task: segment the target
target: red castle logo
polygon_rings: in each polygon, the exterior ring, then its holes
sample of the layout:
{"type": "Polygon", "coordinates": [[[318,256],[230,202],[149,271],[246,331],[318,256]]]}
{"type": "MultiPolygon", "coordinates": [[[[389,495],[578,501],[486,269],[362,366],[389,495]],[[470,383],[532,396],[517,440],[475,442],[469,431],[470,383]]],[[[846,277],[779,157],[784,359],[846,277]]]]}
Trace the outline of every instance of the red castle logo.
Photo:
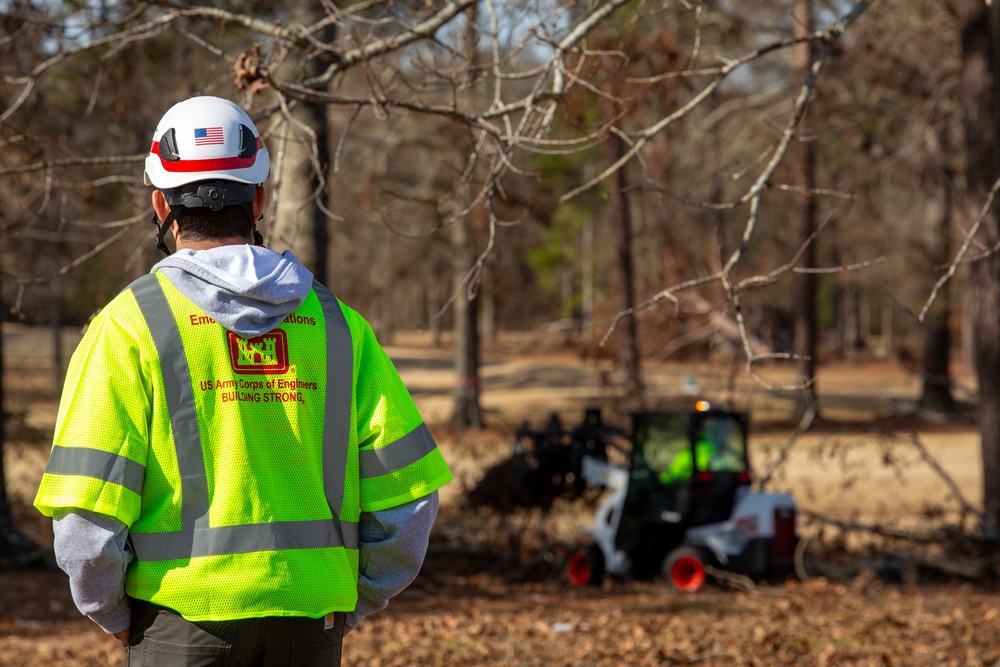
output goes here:
{"type": "Polygon", "coordinates": [[[232,369],[239,374],[283,374],[289,370],[289,361],[287,335],[282,329],[275,329],[261,336],[249,339],[244,339],[231,332],[227,332],[228,344],[232,369]]]}

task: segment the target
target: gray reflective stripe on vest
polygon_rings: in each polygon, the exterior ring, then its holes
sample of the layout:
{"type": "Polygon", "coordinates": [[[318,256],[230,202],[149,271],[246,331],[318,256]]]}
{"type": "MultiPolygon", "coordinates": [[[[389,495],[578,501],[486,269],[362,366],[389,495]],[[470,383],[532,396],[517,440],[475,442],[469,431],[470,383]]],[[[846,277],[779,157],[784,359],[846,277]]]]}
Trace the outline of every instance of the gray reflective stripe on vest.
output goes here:
{"type": "Polygon", "coordinates": [[[358,524],[341,522],[339,530],[336,522],[329,520],[314,520],[310,521],[280,522],[201,528],[190,531],[130,535],[134,546],[140,548],[143,554],[136,552],[137,559],[144,561],[177,560],[205,556],[229,555],[273,550],[326,548],[346,545],[341,543],[341,534],[346,541],[350,535],[356,543],[358,539],[358,524]]]}
{"type": "Polygon", "coordinates": [[[132,290],[151,333],[160,358],[182,485],[182,531],[161,533],[130,533],[135,556],[142,561],[178,560],[184,558],[298,548],[358,547],[358,524],[339,521],[343,501],[353,376],[353,354],[349,329],[336,299],[331,299],[336,311],[322,304],[327,323],[327,401],[323,441],[324,483],[334,520],[323,520],[212,527],[208,525],[208,489],[198,422],[186,357],[173,314],[155,275],[151,274],[133,283],[132,290]],[[346,421],[330,423],[346,410],[346,421]],[[347,369],[346,389],[342,384],[344,365],[347,369]],[[338,470],[340,475],[331,486],[331,479],[338,470]],[[346,362],[342,338],[346,335],[346,362]],[[331,337],[337,338],[338,347],[332,346],[331,337]]]}
{"type": "MultiPolygon", "coordinates": [[[[313,288],[322,306],[326,323],[326,337],[327,395],[324,422],[323,471],[325,493],[333,516],[339,520],[343,510],[348,447],[350,436],[351,413],[353,386],[353,342],[350,329],[339,303],[333,294],[319,282],[314,281],[313,288]]],[[[343,545],[353,550],[359,547],[356,525],[353,531],[343,530],[342,537],[343,545]]]]}
{"type": "Polygon", "coordinates": [[[45,472],[51,474],[88,476],[120,485],[137,494],[141,494],[145,473],[145,466],[119,454],[82,447],[54,446],[51,451],[50,456],[45,472]]]}
{"type": "Polygon", "coordinates": [[[187,360],[175,319],[155,274],[147,274],[133,283],[131,289],[152,337],[159,356],[166,399],[182,486],[182,533],[208,527],[208,492],[198,419],[187,360]]]}
{"type": "Polygon", "coordinates": [[[366,449],[359,452],[361,478],[368,479],[397,471],[419,460],[436,448],[436,444],[425,424],[420,424],[417,428],[391,444],[377,449],[366,449]]]}

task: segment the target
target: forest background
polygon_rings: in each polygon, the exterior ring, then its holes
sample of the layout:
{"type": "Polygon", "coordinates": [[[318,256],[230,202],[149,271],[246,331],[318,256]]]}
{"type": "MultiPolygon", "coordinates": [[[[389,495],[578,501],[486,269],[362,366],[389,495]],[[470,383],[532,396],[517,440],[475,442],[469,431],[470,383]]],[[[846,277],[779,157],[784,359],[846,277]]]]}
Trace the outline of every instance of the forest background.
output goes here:
{"type": "MultiPolygon", "coordinates": [[[[745,410],[748,384],[787,403],[786,433],[759,485],[770,482],[802,437],[837,421],[824,400],[821,365],[872,359],[887,360],[917,377],[920,391],[900,411],[938,424],[974,420],[980,438],[981,486],[973,495],[953,485],[952,504],[912,537],[947,546],[951,573],[983,583],[996,579],[1000,494],[1000,224],[993,202],[1000,165],[996,148],[1000,114],[1000,8],[980,0],[784,0],[769,2],[670,0],[360,0],[353,2],[61,2],[0,1],[0,288],[5,320],[25,325],[79,328],[122,287],[158,260],[141,169],[157,120],[171,104],[199,93],[231,98],[249,109],[274,162],[262,230],[268,247],[291,250],[343,300],[365,313],[385,343],[417,329],[453,353],[455,384],[445,425],[458,430],[491,426],[482,408],[483,355],[516,342],[524,352],[560,351],[601,369],[604,408],[614,417],[669,403],[684,391],[651,383],[649,367],[707,362],[734,377],[712,399],[745,410]]],[[[0,526],[5,564],[26,563],[38,557],[14,523],[0,473],[0,526]]],[[[50,364],[57,376],[69,351],[55,343],[50,364]]],[[[3,434],[18,420],[6,399],[3,434]]],[[[885,535],[884,526],[851,527],[885,535]]]]}

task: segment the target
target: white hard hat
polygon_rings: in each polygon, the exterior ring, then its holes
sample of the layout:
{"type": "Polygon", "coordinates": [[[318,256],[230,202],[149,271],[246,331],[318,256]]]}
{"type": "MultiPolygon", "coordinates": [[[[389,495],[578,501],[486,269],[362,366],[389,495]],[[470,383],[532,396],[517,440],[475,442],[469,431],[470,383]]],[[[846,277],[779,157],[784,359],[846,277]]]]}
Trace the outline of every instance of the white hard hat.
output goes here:
{"type": "Polygon", "coordinates": [[[188,99],[172,106],[161,119],[154,133],[150,152],[145,161],[144,182],[159,189],[167,190],[202,181],[222,180],[255,185],[263,182],[269,176],[270,164],[268,151],[264,147],[258,131],[247,113],[231,101],[211,96],[202,96],[188,99]]]}

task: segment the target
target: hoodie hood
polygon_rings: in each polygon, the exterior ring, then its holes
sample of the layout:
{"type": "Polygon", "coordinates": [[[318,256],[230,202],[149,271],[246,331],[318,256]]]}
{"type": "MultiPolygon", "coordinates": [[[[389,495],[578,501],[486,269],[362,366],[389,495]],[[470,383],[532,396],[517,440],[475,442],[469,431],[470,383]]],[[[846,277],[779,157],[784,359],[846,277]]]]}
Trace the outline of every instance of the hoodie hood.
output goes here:
{"type": "Polygon", "coordinates": [[[206,250],[180,250],[157,263],[151,271],[161,271],[178,290],[225,328],[244,338],[254,338],[270,331],[302,304],[312,288],[313,276],[295,257],[289,249],[280,254],[262,247],[247,245],[228,245],[206,250]]]}

